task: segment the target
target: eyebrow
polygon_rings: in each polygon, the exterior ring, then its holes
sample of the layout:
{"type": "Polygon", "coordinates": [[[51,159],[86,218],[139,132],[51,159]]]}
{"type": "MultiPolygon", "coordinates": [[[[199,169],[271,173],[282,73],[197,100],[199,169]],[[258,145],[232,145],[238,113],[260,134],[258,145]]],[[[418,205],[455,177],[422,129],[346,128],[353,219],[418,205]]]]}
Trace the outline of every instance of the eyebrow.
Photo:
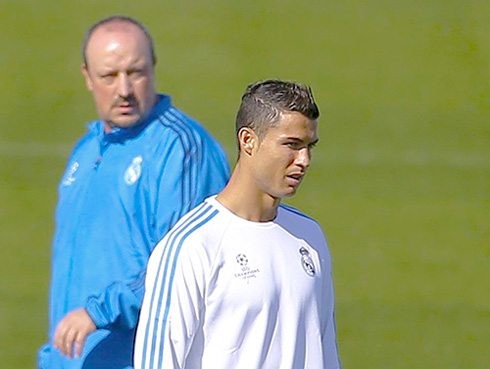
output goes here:
{"type": "MultiPolygon", "coordinates": [[[[297,142],[303,143],[305,141],[296,137],[287,137],[284,139],[292,141],[297,142]]],[[[317,138],[317,139],[310,143],[309,144],[310,146],[315,145],[319,142],[319,138],[317,138]]]]}
{"type": "Polygon", "coordinates": [[[106,70],[97,74],[101,76],[109,75],[113,75],[118,73],[118,71],[114,70],[106,70]]]}

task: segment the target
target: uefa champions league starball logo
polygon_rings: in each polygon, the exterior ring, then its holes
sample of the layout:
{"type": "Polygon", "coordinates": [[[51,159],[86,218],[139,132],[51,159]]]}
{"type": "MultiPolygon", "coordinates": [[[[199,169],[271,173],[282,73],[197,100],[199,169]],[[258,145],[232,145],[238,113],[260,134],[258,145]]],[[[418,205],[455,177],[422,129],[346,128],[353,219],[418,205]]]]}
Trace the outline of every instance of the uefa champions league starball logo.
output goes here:
{"type": "Polygon", "coordinates": [[[243,254],[238,254],[236,257],[237,263],[242,266],[246,266],[248,263],[248,258],[243,254]]]}
{"type": "MultiPolygon", "coordinates": [[[[241,254],[241,253],[236,255],[235,259],[239,267],[234,274],[234,277],[241,280],[246,281],[247,285],[253,280],[257,279],[260,273],[260,269],[255,265],[249,265],[249,260],[245,254],[241,254]]],[[[251,264],[255,264],[252,259],[251,264]]]]}

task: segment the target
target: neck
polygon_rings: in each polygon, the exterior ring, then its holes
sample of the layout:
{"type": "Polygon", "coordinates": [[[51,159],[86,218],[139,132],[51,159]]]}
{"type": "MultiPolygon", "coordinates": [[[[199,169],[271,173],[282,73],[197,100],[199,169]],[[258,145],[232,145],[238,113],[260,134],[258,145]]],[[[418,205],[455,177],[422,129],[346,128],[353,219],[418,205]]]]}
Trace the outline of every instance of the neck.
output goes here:
{"type": "Polygon", "coordinates": [[[239,161],[228,183],[222,192],[216,198],[221,204],[238,216],[247,220],[258,222],[263,222],[272,221],[276,216],[278,207],[281,199],[272,197],[272,196],[260,190],[251,176],[240,166],[239,161]]]}

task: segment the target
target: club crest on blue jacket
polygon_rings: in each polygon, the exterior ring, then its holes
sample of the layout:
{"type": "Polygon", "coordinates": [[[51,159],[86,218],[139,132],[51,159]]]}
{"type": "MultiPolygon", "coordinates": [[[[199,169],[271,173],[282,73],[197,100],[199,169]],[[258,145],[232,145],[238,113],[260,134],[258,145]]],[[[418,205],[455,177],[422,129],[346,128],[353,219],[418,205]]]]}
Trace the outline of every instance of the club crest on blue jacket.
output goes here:
{"type": "Polygon", "coordinates": [[[138,156],[133,159],[131,164],[130,164],[126,170],[124,175],[124,179],[127,185],[131,185],[133,184],[140,178],[142,171],[141,165],[144,159],[140,156],[138,156]]]}
{"type": "Polygon", "coordinates": [[[74,176],[75,172],[77,171],[79,167],[79,164],[76,160],[70,167],[68,171],[66,173],[62,181],[62,184],[66,186],[70,186],[76,179],[74,176]]]}

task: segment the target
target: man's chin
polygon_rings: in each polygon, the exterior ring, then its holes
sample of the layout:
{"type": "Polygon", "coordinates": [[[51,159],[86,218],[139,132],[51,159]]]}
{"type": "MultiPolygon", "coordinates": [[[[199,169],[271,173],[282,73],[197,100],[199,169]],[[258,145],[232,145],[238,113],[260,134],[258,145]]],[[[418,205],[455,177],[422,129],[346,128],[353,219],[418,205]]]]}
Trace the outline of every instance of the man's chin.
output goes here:
{"type": "Polygon", "coordinates": [[[297,187],[288,186],[288,188],[283,190],[281,193],[277,193],[272,197],[279,199],[283,199],[292,197],[296,194],[297,190],[297,187]]]}
{"type": "Polygon", "coordinates": [[[294,196],[297,192],[300,186],[300,184],[298,184],[294,186],[288,186],[288,188],[284,196],[284,198],[289,198],[294,196]]]}
{"type": "Polygon", "coordinates": [[[142,121],[140,115],[128,115],[124,116],[119,116],[112,120],[108,122],[108,125],[112,128],[116,127],[123,128],[131,128],[139,125],[142,121]]]}
{"type": "Polygon", "coordinates": [[[296,194],[296,190],[289,192],[283,195],[282,197],[283,199],[287,198],[291,198],[292,197],[296,194]]]}

